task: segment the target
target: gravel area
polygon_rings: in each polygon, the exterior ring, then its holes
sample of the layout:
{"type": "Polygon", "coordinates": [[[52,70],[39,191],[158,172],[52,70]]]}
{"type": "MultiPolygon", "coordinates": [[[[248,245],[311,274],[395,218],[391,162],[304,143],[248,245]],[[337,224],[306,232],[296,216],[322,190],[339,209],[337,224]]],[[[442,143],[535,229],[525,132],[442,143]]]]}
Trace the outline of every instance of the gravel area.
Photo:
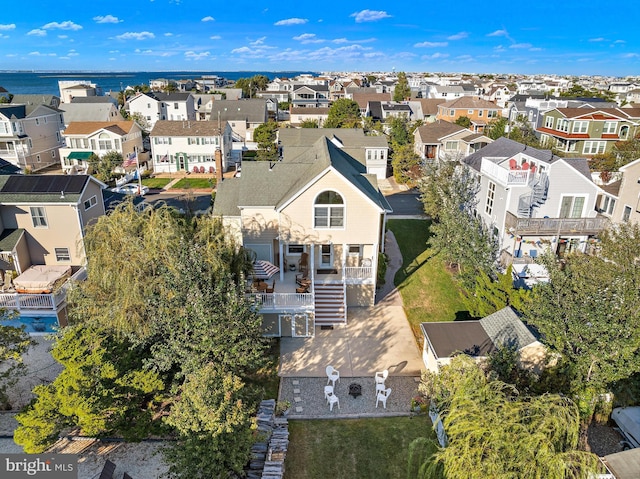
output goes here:
{"type": "Polygon", "coordinates": [[[335,406],[331,412],[324,396],[324,388],[327,384],[327,378],[301,378],[291,377],[281,378],[279,400],[289,400],[292,405],[289,415],[291,419],[343,418],[410,415],[411,398],[417,394],[418,378],[402,376],[389,376],[385,383],[387,388],[392,389],[385,410],[380,402],[376,409],[375,381],[373,377],[366,377],[350,378],[342,377],[335,387],[334,392],[339,400],[340,409],[335,406]],[[361,385],[362,395],[355,398],[349,395],[349,386],[352,382],[361,385]]]}
{"type": "Polygon", "coordinates": [[[603,425],[592,423],[589,427],[587,433],[587,442],[590,448],[591,452],[601,457],[622,451],[621,443],[622,437],[619,432],[612,427],[607,425],[603,425]]]}

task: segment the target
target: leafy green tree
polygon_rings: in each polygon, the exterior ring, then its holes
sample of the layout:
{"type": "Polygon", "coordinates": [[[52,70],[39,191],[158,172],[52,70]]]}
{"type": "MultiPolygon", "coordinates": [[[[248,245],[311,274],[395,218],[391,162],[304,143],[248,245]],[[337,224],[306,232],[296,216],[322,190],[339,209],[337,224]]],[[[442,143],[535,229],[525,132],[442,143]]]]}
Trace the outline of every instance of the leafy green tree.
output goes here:
{"type": "Polygon", "coordinates": [[[471,125],[471,121],[469,117],[465,116],[460,116],[455,120],[455,124],[456,124],[464,128],[470,128],[471,125]]]}
{"type": "Polygon", "coordinates": [[[114,179],[114,169],[117,167],[122,165],[123,161],[122,154],[116,151],[110,151],[101,157],[100,157],[94,153],[92,153],[88,160],[88,165],[93,176],[105,183],[111,183],[114,179]]]}
{"type": "Polygon", "coordinates": [[[511,306],[518,311],[522,311],[529,305],[531,293],[527,290],[515,288],[513,282],[512,267],[510,264],[505,273],[498,273],[495,281],[485,271],[480,271],[476,279],[475,289],[473,293],[468,295],[465,301],[471,315],[480,318],[487,316],[507,306],[511,306]]]}
{"type": "Polygon", "coordinates": [[[392,165],[394,178],[398,183],[413,185],[418,181],[421,173],[421,158],[414,152],[412,144],[406,144],[402,145],[397,145],[393,151],[392,165]]]}
{"type": "Polygon", "coordinates": [[[255,75],[250,78],[239,78],[235,83],[235,87],[242,89],[243,97],[248,98],[252,98],[256,96],[257,91],[261,91],[266,90],[267,86],[269,82],[269,78],[263,75],[255,75]]]}
{"type": "Polygon", "coordinates": [[[613,149],[613,154],[616,158],[615,166],[618,168],[627,164],[636,159],[640,158],[640,133],[634,137],[627,140],[615,142],[613,149]]]}
{"type": "Polygon", "coordinates": [[[366,80],[369,85],[371,85],[375,83],[378,79],[375,75],[370,74],[366,76],[366,80]]]}
{"type": "MultiPolygon", "coordinates": [[[[449,479],[464,479],[530,477],[561,479],[589,477],[597,472],[599,461],[596,455],[577,450],[580,431],[580,421],[577,405],[564,396],[549,394],[531,397],[521,397],[513,386],[494,379],[488,379],[474,360],[466,355],[459,355],[438,374],[426,373],[419,388],[439,411],[449,444],[426,458],[421,468],[426,474],[418,477],[445,477],[449,479]]],[[[431,451],[425,446],[423,456],[431,451]]]]}
{"type": "Polygon", "coordinates": [[[392,149],[399,147],[397,146],[412,145],[413,143],[413,135],[409,132],[410,128],[408,119],[401,117],[397,117],[393,116],[388,122],[390,129],[389,135],[392,149]]]}
{"type": "Polygon", "coordinates": [[[363,128],[366,135],[373,136],[373,135],[378,136],[384,134],[384,128],[383,124],[379,121],[374,121],[372,117],[368,116],[363,117],[363,128]]]}
{"type": "Polygon", "coordinates": [[[172,477],[185,478],[198,478],[227,477],[230,471],[239,475],[248,461],[252,442],[253,405],[247,405],[243,397],[244,384],[239,378],[210,363],[197,371],[188,375],[183,385],[178,399],[165,421],[179,432],[179,440],[164,452],[170,464],[169,471],[172,477]]]}
{"type": "MultiPolygon", "coordinates": [[[[531,147],[538,148],[542,147],[535,131],[524,115],[518,115],[509,127],[508,138],[531,147]]],[[[557,154],[558,152],[553,152],[557,154]]]]}
{"type": "Polygon", "coordinates": [[[13,387],[17,380],[24,371],[24,366],[22,356],[34,342],[30,338],[29,334],[25,332],[23,328],[19,328],[0,325],[0,409],[10,409],[11,407],[7,393],[7,389],[13,387]]]}
{"type": "Polygon", "coordinates": [[[318,121],[316,120],[304,120],[300,125],[301,128],[319,128],[318,121]]]}
{"type": "Polygon", "coordinates": [[[535,287],[532,302],[525,312],[527,320],[541,332],[544,341],[571,368],[571,390],[566,392],[580,395],[605,392],[615,383],[640,371],[640,266],[637,259],[637,253],[640,249],[640,225],[622,224],[603,233],[600,255],[594,256],[578,253],[569,255],[563,263],[558,263],[553,257],[547,256],[542,259],[550,274],[550,282],[535,287]]]}
{"type": "Polygon", "coordinates": [[[278,123],[270,121],[271,122],[264,123],[258,126],[254,131],[254,141],[256,141],[258,148],[256,156],[256,160],[261,161],[276,161],[278,158],[278,148],[276,142],[276,135],[278,127],[278,123]]]}
{"type": "Polygon", "coordinates": [[[491,120],[485,129],[485,135],[495,140],[501,137],[505,136],[506,129],[508,122],[506,117],[500,117],[495,119],[491,120]]]}
{"type": "Polygon", "coordinates": [[[434,221],[431,228],[430,244],[452,268],[456,269],[460,278],[467,289],[472,289],[475,284],[475,277],[482,271],[491,277],[497,253],[497,241],[494,235],[474,213],[477,202],[476,197],[479,186],[478,180],[469,170],[456,162],[436,160],[425,164],[422,178],[418,185],[425,211],[434,221]]]}
{"type": "Polygon", "coordinates": [[[398,80],[394,88],[393,101],[400,102],[411,98],[411,90],[405,72],[398,72],[398,80]]]}
{"type": "Polygon", "coordinates": [[[605,100],[611,102],[615,101],[615,93],[607,90],[603,90],[587,89],[578,84],[574,84],[567,90],[559,93],[559,97],[569,97],[573,98],[577,97],[584,98],[600,98],[605,100]]]}
{"type": "Polygon", "coordinates": [[[65,367],[52,384],[35,386],[36,400],[16,417],[20,425],[15,432],[15,442],[20,445],[29,453],[40,453],[50,446],[65,427],[78,426],[83,434],[91,436],[122,434],[127,440],[140,440],[153,431],[153,416],[163,397],[164,383],[159,375],[143,366],[144,355],[127,340],[119,339],[103,330],[90,327],[77,326],[66,328],[64,334],[57,342],[52,352],[53,358],[65,367]]]}
{"type": "Polygon", "coordinates": [[[291,102],[287,101],[285,102],[279,102],[278,105],[278,109],[282,111],[288,111],[290,110],[291,102]]]}
{"type": "Polygon", "coordinates": [[[346,98],[342,98],[335,101],[329,109],[328,117],[324,124],[324,128],[355,128],[361,125],[360,115],[361,117],[360,109],[358,103],[352,100],[346,98]]]}

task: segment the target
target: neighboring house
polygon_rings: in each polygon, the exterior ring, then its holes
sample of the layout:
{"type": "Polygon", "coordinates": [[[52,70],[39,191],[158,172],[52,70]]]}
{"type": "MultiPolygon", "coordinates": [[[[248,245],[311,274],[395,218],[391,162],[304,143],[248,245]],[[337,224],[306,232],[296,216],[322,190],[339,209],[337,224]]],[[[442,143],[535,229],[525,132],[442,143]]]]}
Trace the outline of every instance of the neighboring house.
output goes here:
{"type": "Polygon", "coordinates": [[[146,121],[151,131],[156,121],[164,120],[177,121],[196,120],[196,111],[194,98],[191,93],[171,93],[151,92],[149,93],[138,93],[128,101],[130,115],[140,114],[146,121]]]}
{"type": "Polygon", "coordinates": [[[504,108],[507,102],[511,98],[515,95],[516,91],[515,89],[511,90],[507,85],[494,84],[482,95],[483,99],[493,102],[500,107],[504,108]]]}
{"type": "Polygon", "coordinates": [[[561,158],[554,155],[548,150],[539,150],[502,137],[466,158],[462,161],[477,174],[481,185],[477,194],[477,214],[491,230],[496,232],[500,247],[501,261],[505,264],[537,257],[545,250],[550,249],[559,255],[576,250],[585,251],[592,239],[610,223],[607,218],[598,216],[596,209],[596,199],[603,191],[593,183],[586,158],[561,158]]]}
{"type": "Polygon", "coordinates": [[[298,126],[306,121],[316,121],[320,129],[328,118],[329,108],[292,108],[290,110],[290,117],[289,121],[292,126],[298,126]]]}
{"type": "Polygon", "coordinates": [[[407,102],[413,113],[412,120],[421,120],[424,122],[432,122],[436,121],[438,110],[438,105],[444,102],[446,100],[423,98],[414,99],[407,102]]]}
{"type": "Polygon", "coordinates": [[[367,173],[364,165],[333,144],[329,138],[322,136],[293,159],[274,162],[243,162],[242,177],[226,179],[218,185],[213,214],[222,217],[224,223],[236,236],[240,244],[256,253],[256,259],[270,261],[279,267],[279,273],[267,282],[275,288],[273,293],[249,293],[263,317],[266,334],[276,336],[313,336],[316,325],[346,324],[348,307],[374,304],[379,256],[383,249],[386,215],[391,209],[378,187],[375,176],[367,173]],[[302,266],[307,282],[296,285],[296,276],[302,266]]]}
{"type": "Polygon", "coordinates": [[[300,85],[291,92],[291,102],[293,107],[322,108],[328,108],[330,104],[329,99],[329,89],[327,85],[322,85],[311,84],[307,85],[300,85]]]}
{"type": "Polygon", "coordinates": [[[553,147],[571,156],[585,155],[590,157],[598,154],[611,153],[616,142],[633,138],[640,130],[640,109],[631,108],[627,109],[613,108],[557,108],[546,112],[543,116],[542,126],[537,128],[542,143],[549,147],[553,147]]]}
{"type": "Polygon", "coordinates": [[[604,215],[609,216],[614,223],[629,222],[640,224],[640,158],[623,166],[619,170],[622,175],[620,180],[611,184],[609,188],[603,187],[604,192],[598,203],[599,211],[604,215]]]}
{"type": "Polygon", "coordinates": [[[268,121],[268,113],[266,99],[243,99],[241,100],[222,100],[214,101],[211,106],[209,120],[219,126],[228,122],[234,134],[235,141],[246,142],[252,142],[255,128],[268,121]],[[220,121],[220,125],[216,124],[220,121]]]}
{"type": "Polygon", "coordinates": [[[541,371],[546,362],[546,348],[522,321],[511,307],[506,307],[479,320],[421,323],[421,328],[423,335],[423,360],[427,370],[437,374],[443,366],[450,364],[453,357],[459,354],[465,354],[472,357],[479,362],[486,361],[491,354],[505,347],[514,348],[519,354],[520,366],[528,370],[541,371]]]}
{"type": "Polygon", "coordinates": [[[284,160],[289,161],[298,157],[320,138],[325,137],[330,138],[333,144],[361,163],[366,169],[367,173],[375,175],[378,180],[386,178],[389,155],[389,147],[386,135],[375,135],[371,136],[365,135],[363,129],[345,129],[311,128],[289,129],[285,128],[279,130],[279,142],[284,160]]]}
{"type": "Polygon", "coordinates": [[[86,258],[83,242],[87,226],[105,214],[102,191],[105,185],[89,175],[10,175],[0,177],[0,216],[2,229],[0,235],[0,269],[12,276],[18,275],[11,284],[6,280],[7,274],[1,275],[4,282],[0,296],[0,303],[3,308],[20,314],[20,324],[25,324],[29,332],[38,331],[37,323],[46,324],[50,333],[51,326],[66,325],[66,286],[59,287],[70,274],[77,278],[83,274],[86,258]]]}
{"type": "Polygon", "coordinates": [[[74,102],[62,104],[62,110],[64,118],[65,127],[74,122],[104,122],[125,121],[117,106],[110,102],[91,103],[87,102],[74,102]]]}
{"type": "Polygon", "coordinates": [[[476,133],[482,133],[489,122],[502,116],[502,109],[492,102],[468,96],[465,96],[460,98],[442,103],[438,107],[437,119],[455,123],[458,118],[463,117],[468,117],[471,121],[471,125],[470,129],[476,133]]]}
{"type": "Polygon", "coordinates": [[[352,96],[352,100],[358,103],[359,108],[362,116],[367,116],[370,109],[369,102],[376,102],[380,103],[384,101],[391,101],[391,95],[388,93],[374,93],[354,92],[352,96]]]}
{"type": "Polygon", "coordinates": [[[180,121],[158,121],[151,132],[150,137],[153,170],[157,173],[186,172],[215,173],[219,169],[216,165],[216,152],[219,152],[218,160],[224,172],[236,161],[232,156],[232,141],[233,132],[228,122],[222,122],[219,129],[217,121],[184,122],[180,121]]]}
{"type": "Polygon", "coordinates": [[[434,99],[438,99],[447,101],[463,97],[468,95],[473,96],[473,93],[467,93],[461,85],[429,85],[427,88],[427,98],[434,99]]]}
{"type": "Polygon", "coordinates": [[[56,108],[40,104],[12,104],[6,105],[0,105],[0,158],[10,162],[24,171],[28,169],[35,172],[60,163],[60,148],[64,142],[60,132],[64,127],[63,116],[62,112],[56,108]]]}
{"type": "Polygon", "coordinates": [[[63,103],[70,103],[75,98],[85,97],[100,96],[102,93],[99,87],[95,84],[88,82],[85,83],[73,81],[59,81],[60,97],[63,103]]]}
{"type": "Polygon", "coordinates": [[[22,104],[30,106],[45,105],[57,109],[60,107],[60,97],[53,95],[29,94],[16,94],[11,97],[11,104],[22,104]]]}
{"type": "Polygon", "coordinates": [[[139,163],[144,163],[147,159],[146,155],[143,156],[143,140],[142,129],[135,121],[113,121],[99,122],[87,121],[85,122],[71,122],[63,133],[67,145],[59,151],[62,158],[61,165],[64,173],[86,173],[88,168],[88,161],[92,153],[102,158],[105,154],[114,151],[120,153],[125,159],[129,153],[138,152],[139,163]]]}
{"type": "Polygon", "coordinates": [[[408,120],[413,120],[413,113],[409,104],[408,103],[390,102],[381,102],[382,121],[386,121],[390,118],[404,118],[408,120]]]}
{"type": "Polygon", "coordinates": [[[467,129],[458,125],[444,121],[437,121],[418,127],[414,132],[414,151],[423,159],[458,160],[482,148],[493,141],[492,139],[480,134],[472,133],[467,129]]]}

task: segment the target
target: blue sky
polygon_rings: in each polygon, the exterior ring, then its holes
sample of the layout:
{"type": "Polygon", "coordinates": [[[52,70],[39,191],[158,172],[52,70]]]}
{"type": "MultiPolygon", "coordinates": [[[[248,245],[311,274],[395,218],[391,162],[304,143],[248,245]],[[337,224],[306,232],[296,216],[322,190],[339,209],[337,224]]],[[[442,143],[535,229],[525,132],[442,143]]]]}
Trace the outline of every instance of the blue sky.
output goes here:
{"type": "Polygon", "coordinates": [[[381,2],[275,2],[258,6],[253,2],[212,2],[189,0],[116,0],[101,2],[70,0],[40,0],[35,3],[5,2],[0,19],[0,69],[71,70],[153,70],[274,71],[292,70],[452,72],[600,75],[640,75],[640,9],[632,4],[617,7],[592,0],[559,0],[555,2],[524,2],[496,0],[482,4],[438,0],[381,2]]]}

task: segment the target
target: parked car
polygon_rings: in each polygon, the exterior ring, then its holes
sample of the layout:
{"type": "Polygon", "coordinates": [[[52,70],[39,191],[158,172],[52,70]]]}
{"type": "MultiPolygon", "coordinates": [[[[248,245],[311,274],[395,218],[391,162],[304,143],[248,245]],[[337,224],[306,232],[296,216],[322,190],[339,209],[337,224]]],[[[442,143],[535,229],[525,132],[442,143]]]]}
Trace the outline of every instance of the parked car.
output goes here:
{"type": "Polygon", "coordinates": [[[620,432],[624,439],[622,442],[623,449],[628,449],[640,447],[640,406],[634,407],[624,407],[614,408],[611,417],[616,423],[620,432]]]}
{"type": "Polygon", "coordinates": [[[149,192],[149,188],[143,185],[141,186],[136,183],[129,183],[112,189],[113,192],[130,195],[141,195],[143,196],[149,192]]]}

